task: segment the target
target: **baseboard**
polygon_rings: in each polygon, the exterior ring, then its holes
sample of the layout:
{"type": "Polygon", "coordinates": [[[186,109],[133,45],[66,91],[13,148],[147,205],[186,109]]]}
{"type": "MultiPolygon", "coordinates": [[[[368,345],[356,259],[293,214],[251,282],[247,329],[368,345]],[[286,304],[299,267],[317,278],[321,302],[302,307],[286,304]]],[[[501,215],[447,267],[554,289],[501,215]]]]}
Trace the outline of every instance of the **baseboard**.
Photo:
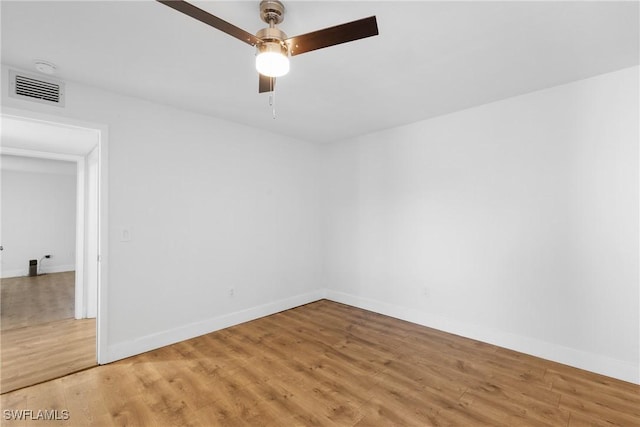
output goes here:
{"type": "Polygon", "coordinates": [[[6,278],[10,278],[27,276],[28,274],[28,268],[23,269],[7,270],[2,270],[0,274],[0,278],[4,279],[6,278]]]}
{"type": "Polygon", "coordinates": [[[265,304],[193,323],[169,330],[141,337],[134,340],[119,343],[108,346],[106,359],[103,363],[108,363],[129,357],[202,335],[286,310],[323,299],[325,295],[324,289],[322,289],[265,304]]]}
{"type": "MultiPolygon", "coordinates": [[[[49,266],[39,266],[39,274],[54,273],[73,271],[75,270],[75,265],[53,265],[49,266]]],[[[1,271],[0,278],[6,278],[21,277],[28,276],[29,272],[28,268],[24,268],[25,269],[3,270],[1,271]]]]}
{"type": "Polygon", "coordinates": [[[55,273],[64,272],[75,271],[75,265],[63,265],[55,266],[57,265],[53,265],[51,266],[41,266],[39,272],[40,274],[55,273]]]}
{"type": "Polygon", "coordinates": [[[608,376],[636,384],[640,384],[640,367],[632,363],[563,346],[520,335],[475,325],[409,308],[398,306],[375,300],[331,290],[326,290],[327,299],[436,329],[450,333],[499,346],[545,359],[608,376]]]}

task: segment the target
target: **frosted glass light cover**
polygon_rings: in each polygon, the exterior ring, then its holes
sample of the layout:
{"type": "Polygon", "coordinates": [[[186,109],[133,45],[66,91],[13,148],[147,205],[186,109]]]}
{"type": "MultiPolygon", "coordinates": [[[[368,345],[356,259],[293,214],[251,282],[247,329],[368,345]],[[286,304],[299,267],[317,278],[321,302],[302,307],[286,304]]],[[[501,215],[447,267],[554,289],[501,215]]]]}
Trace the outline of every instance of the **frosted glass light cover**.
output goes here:
{"type": "Polygon", "coordinates": [[[261,74],[270,77],[279,77],[288,73],[290,66],[288,57],[280,53],[267,51],[259,53],[256,57],[256,69],[261,74]]]}

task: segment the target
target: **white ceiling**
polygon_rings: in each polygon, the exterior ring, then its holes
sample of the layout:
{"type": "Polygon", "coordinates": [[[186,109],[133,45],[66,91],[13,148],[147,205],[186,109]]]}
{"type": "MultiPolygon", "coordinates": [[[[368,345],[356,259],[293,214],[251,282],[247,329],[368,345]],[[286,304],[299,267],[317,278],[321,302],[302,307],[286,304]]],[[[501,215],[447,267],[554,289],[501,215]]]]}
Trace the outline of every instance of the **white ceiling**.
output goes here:
{"type": "MultiPolygon", "coordinates": [[[[273,121],[266,94],[258,95],[253,48],[243,43],[154,1],[62,2],[2,1],[2,62],[11,66],[33,71],[33,59],[44,59],[59,65],[57,77],[184,108],[311,141],[333,141],[444,114],[552,86],[635,65],[639,62],[639,2],[628,2],[479,2],[284,1],[288,12],[280,27],[291,36],[376,14],[381,35],[293,57],[291,73],[278,80],[276,96],[277,119],[273,121]]],[[[193,1],[196,5],[252,33],[265,26],[259,19],[257,1],[213,2],[193,1]]]]}

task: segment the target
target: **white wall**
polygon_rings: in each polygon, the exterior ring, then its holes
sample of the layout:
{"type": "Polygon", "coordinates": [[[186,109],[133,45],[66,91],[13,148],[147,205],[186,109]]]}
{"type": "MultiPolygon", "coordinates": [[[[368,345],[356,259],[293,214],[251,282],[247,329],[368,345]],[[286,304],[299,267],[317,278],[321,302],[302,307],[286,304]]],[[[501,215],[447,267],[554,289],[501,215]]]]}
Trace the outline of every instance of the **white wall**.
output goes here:
{"type": "MultiPolygon", "coordinates": [[[[108,265],[107,360],[113,360],[203,333],[253,317],[284,309],[319,298],[322,294],[320,242],[319,149],[316,145],[220,120],[67,81],[65,109],[9,98],[3,93],[3,106],[104,124],[109,126],[109,254],[102,254],[108,265]],[[131,242],[120,242],[120,231],[125,228],[131,231],[131,242]],[[235,295],[228,296],[233,286],[235,295]]],[[[2,84],[7,85],[7,68],[3,66],[2,84]]]]}
{"type": "Polygon", "coordinates": [[[638,67],[635,67],[330,145],[326,165],[328,215],[326,225],[326,281],[330,298],[639,383],[640,318],[639,283],[638,67]]]}
{"type": "Polygon", "coordinates": [[[73,271],[75,267],[75,234],[76,186],[75,163],[56,161],[34,160],[2,156],[1,187],[2,246],[3,244],[1,272],[3,277],[27,276],[29,268],[29,260],[36,259],[39,263],[39,272],[44,273],[50,272],[73,271]],[[50,259],[40,259],[48,254],[52,255],[50,259]]]}
{"type": "MultiPolygon", "coordinates": [[[[638,277],[638,68],[633,68],[331,145],[321,146],[67,81],[65,109],[2,97],[3,106],[109,125],[109,254],[101,254],[108,259],[108,361],[120,358],[322,297],[327,286],[330,298],[638,382],[639,312],[638,277]],[[122,229],[131,230],[131,242],[119,241],[122,229]]],[[[7,69],[3,67],[2,84],[6,84],[7,69]]]]}

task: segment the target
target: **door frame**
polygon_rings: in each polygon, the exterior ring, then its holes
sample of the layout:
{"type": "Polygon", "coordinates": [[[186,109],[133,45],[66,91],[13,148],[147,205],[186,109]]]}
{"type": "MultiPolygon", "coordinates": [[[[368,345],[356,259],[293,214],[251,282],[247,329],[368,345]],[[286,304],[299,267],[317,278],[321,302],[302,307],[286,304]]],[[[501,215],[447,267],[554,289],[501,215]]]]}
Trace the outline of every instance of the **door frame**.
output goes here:
{"type": "Polygon", "coordinates": [[[97,281],[96,349],[97,363],[103,364],[108,362],[107,348],[107,326],[108,302],[107,298],[108,278],[108,151],[108,126],[101,124],[82,121],[60,116],[46,115],[27,110],[23,110],[12,108],[3,108],[0,116],[8,118],[57,126],[89,129],[97,132],[98,140],[91,150],[83,155],[72,154],[53,151],[39,151],[5,147],[0,147],[0,153],[5,154],[58,160],[75,161],[77,166],[76,227],[76,274],[75,297],[75,318],[81,318],[86,317],[85,275],[86,266],[91,260],[86,259],[85,252],[86,235],[85,230],[86,199],[85,195],[86,165],[87,158],[91,152],[97,148],[98,152],[98,200],[97,219],[98,227],[97,232],[98,252],[97,265],[98,276],[97,281]]]}

